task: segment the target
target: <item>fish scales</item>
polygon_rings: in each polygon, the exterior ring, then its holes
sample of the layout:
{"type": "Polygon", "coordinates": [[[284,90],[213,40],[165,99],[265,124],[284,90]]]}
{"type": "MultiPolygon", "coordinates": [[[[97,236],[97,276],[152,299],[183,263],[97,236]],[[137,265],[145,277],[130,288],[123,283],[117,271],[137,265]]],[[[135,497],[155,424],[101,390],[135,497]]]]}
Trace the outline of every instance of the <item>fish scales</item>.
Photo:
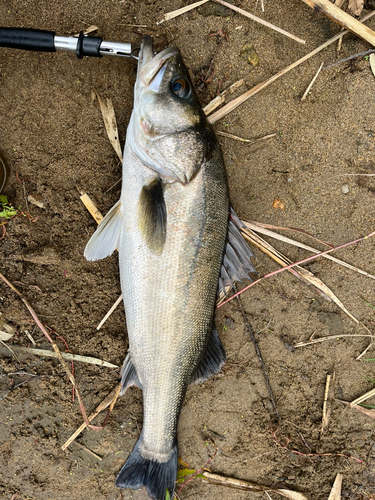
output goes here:
{"type": "MultiPolygon", "coordinates": [[[[128,230],[123,232],[120,239],[119,251],[131,255],[132,259],[120,259],[120,272],[122,289],[125,299],[125,308],[131,357],[142,385],[145,411],[143,429],[144,449],[156,458],[158,453],[165,453],[173,448],[178,417],[187,386],[206,346],[211,331],[217,284],[225,241],[228,216],[228,199],[223,164],[218,155],[205,164],[192,182],[185,186],[175,183],[165,192],[165,201],[168,215],[165,245],[161,256],[153,254],[143,239],[133,215],[136,211],[138,198],[132,195],[139,192],[146,181],[131,173],[140,168],[137,157],[124,163],[124,178],[128,179],[123,192],[125,217],[128,221],[128,230]]],[[[125,159],[128,151],[125,147],[125,159]]]]}

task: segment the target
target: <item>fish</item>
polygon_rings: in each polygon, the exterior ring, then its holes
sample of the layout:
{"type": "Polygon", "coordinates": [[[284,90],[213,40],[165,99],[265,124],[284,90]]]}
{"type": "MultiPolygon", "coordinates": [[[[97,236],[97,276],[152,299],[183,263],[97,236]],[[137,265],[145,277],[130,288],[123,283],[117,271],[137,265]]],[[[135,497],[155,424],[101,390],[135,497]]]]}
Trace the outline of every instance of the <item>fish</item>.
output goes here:
{"type": "Polygon", "coordinates": [[[173,498],[178,466],[177,426],[188,384],[201,382],[220,371],[225,361],[225,351],[214,325],[214,311],[217,294],[223,294],[234,282],[249,278],[249,272],[256,272],[250,260],[254,255],[241,236],[241,222],[230,207],[225,167],[219,143],[201,107],[179,49],[174,45],[154,54],[152,38],[147,36],[141,42],[134,93],[134,105],[127,131],[123,159],[122,189],[120,199],[107,214],[87,244],[84,253],[87,260],[98,260],[110,255],[118,248],[121,285],[124,301],[129,347],[121,372],[121,395],[132,385],[143,390],[143,426],[138,441],[116,479],[116,487],[136,489],[145,487],[151,500],[165,500],[167,493],[173,498]]]}

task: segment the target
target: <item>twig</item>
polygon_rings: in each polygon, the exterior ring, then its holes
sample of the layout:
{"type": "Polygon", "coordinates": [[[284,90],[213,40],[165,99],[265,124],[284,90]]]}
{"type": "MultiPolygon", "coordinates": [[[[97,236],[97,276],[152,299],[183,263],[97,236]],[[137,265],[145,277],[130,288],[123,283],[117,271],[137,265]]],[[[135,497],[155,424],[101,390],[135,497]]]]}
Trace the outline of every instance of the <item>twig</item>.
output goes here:
{"type": "Polygon", "coordinates": [[[79,446],[82,449],[96,458],[97,460],[102,461],[102,458],[91,450],[84,445],[77,441],[75,441],[75,444],[79,446]]]}
{"type": "Polygon", "coordinates": [[[0,339],[0,343],[4,345],[13,355],[17,360],[19,364],[23,364],[21,362],[14,352],[6,343],[1,340],[0,339]]]}
{"type": "MultiPolygon", "coordinates": [[[[110,406],[115,397],[119,390],[119,386],[121,390],[121,384],[118,384],[104,400],[99,405],[93,413],[88,417],[88,421],[90,422],[101,412],[109,406],[110,406]]],[[[72,435],[64,444],[61,448],[64,450],[68,448],[68,447],[76,438],[87,426],[85,421],[72,435]]]]}
{"type": "Polygon", "coordinates": [[[366,400],[375,395],[375,389],[373,389],[359,397],[350,403],[350,408],[354,407],[354,406],[359,404],[366,400]]]}
{"type": "Polygon", "coordinates": [[[291,453],[306,457],[315,457],[334,456],[338,456],[347,458],[357,461],[355,462],[363,463],[363,460],[355,458],[355,457],[349,455],[338,453],[304,453],[296,450],[288,448],[289,440],[290,439],[286,439],[286,444],[282,444],[276,435],[278,428],[276,430],[272,430],[270,431],[278,445],[286,450],[291,453]]]}
{"type": "Polygon", "coordinates": [[[21,299],[29,311],[33,318],[36,323],[51,344],[57,356],[74,388],[78,398],[81,412],[83,416],[85,423],[91,428],[95,430],[100,430],[100,428],[89,425],[89,424],[81,395],[75,380],[68,366],[62,356],[61,353],[56,344],[50,336],[33,309],[28,302],[18,290],[0,273],[0,277],[21,299]]]}
{"type": "MultiPolygon", "coordinates": [[[[312,252],[316,254],[320,253],[320,251],[314,248],[274,232],[267,229],[270,225],[251,222],[242,221],[245,225],[247,227],[255,232],[259,232],[263,234],[298,247],[312,252]]],[[[366,276],[372,279],[375,279],[375,276],[370,274],[335,257],[328,254],[323,256],[323,257],[339,264],[350,269],[366,276]]],[[[302,230],[302,234],[306,234],[316,239],[310,234],[302,230]]],[[[328,245],[327,243],[317,240],[324,244],[329,246],[333,249],[332,245],[328,245]]],[[[288,229],[295,230],[292,228],[280,228],[274,227],[277,229],[288,229]]]]}
{"type": "MultiPolygon", "coordinates": [[[[285,68],[265,81],[259,84],[235,99],[213,114],[208,119],[209,122],[213,124],[228,114],[249,98],[265,88],[269,85],[288,72],[301,64],[327,47],[348,33],[348,31],[344,30],[333,37],[323,44],[318,47],[314,50],[300,59],[285,68]]],[[[375,14],[375,9],[361,20],[362,23],[367,20],[375,14]]]]}
{"type": "Polygon", "coordinates": [[[331,408],[327,409],[328,405],[330,405],[332,399],[332,395],[330,395],[330,388],[331,378],[332,380],[332,385],[334,384],[335,376],[335,372],[333,369],[332,372],[327,374],[323,405],[322,420],[322,424],[321,428],[320,437],[321,438],[324,432],[328,426],[331,413],[331,408]]]}
{"type": "Polygon", "coordinates": [[[267,373],[265,364],[262,357],[259,347],[251,327],[247,319],[246,315],[239,297],[237,295],[237,302],[239,307],[246,327],[253,343],[259,360],[261,364],[264,377],[269,394],[274,410],[277,420],[281,423],[281,418],[278,412],[275,400],[273,393],[267,373]]]}
{"type": "Polygon", "coordinates": [[[199,1],[181,8],[174,11],[172,11],[166,14],[165,15],[160,21],[156,22],[157,26],[163,23],[168,20],[172,19],[202,5],[208,1],[209,0],[201,0],[199,1]]]}
{"type": "Polygon", "coordinates": [[[204,114],[208,115],[214,111],[220,105],[225,102],[225,99],[227,95],[232,93],[244,83],[244,79],[241,79],[236,82],[230,86],[230,87],[223,91],[218,95],[209,103],[203,108],[204,114]]]}
{"type": "Polygon", "coordinates": [[[219,135],[225,137],[232,138],[232,139],[247,143],[250,145],[276,136],[277,134],[275,133],[271,134],[255,139],[245,139],[234,135],[219,131],[216,131],[216,135],[219,135]]]}
{"type": "MultiPolygon", "coordinates": [[[[288,37],[300,43],[305,44],[305,41],[287,32],[248,12],[244,10],[226,2],[222,0],[214,0],[230,9],[234,10],[251,19],[288,37]]],[[[168,20],[172,19],[193,9],[207,2],[209,0],[202,0],[192,4],[174,11],[167,13],[162,20],[155,24],[160,24],[168,20]]]]}
{"type": "Polygon", "coordinates": [[[375,32],[363,25],[353,17],[342,10],[328,0],[301,0],[306,4],[315,10],[323,14],[329,18],[368,42],[375,47],[375,32]]]}
{"type": "Polygon", "coordinates": [[[369,335],[365,334],[339,334],[341,335],[336,335],[323,337],[315,339],[313,339],[307,342],[301,342],[294,345],[295,348],[297,348],[314,344],[319,343],[330,340],[335,340],[339,338],[350,337],[368,337],[372,338],[373,337],[370,333],[369,335]]]}
{"type": "Polygon", "coordinates": [[[301,101],[304,101],[309,93],[319,74],[323,67],[324,63],[325,62],[322,62],[318,70],[308,86],[306,90],[301,98],[301,101]]]}
{"type": "Polygon", "coordinates": [[[357,356],[356,360],[360,360],[374,344],[374,343],[372,340],[371,342],[363,352],[358,356],[357,356]]]}
{"type": "Polygon", "coordinates": [[[218,474],[214,474],[210,472],[204,472],[203,475],[208,481],[211,484],[219,485],[237,489],[242,490],[256,492],[261,492],[272,491],[292,500],[308,500],[304,494],[291,490],[260,485],[252,482],[230,477],[223,476],[218,474]]]}
{"type": "Polygon", "coordinates": [[[274,271],[266,275],[250,284],[245,287],[240,291],[236,293],[225,301],[218,305],[217,308],[221,307],[225,304],[232,300],[237,296],[248,290],[250,288],[255,285],[260,281],[272,276],[280,273],[293,267],[315,259],[316,258],[327,254],[333,251],[338,250],[365,240],[375,235],[375,231],[365,236],[358,239],[338,246],[324,251],[291,264],[274,271]]]}
{"type": "Polygon", "coordinates": [[[325,67],[324,71],[344,62],[363,56],[365,56],[372,53],[375,53],[375,49],[371,49],[357,54],[355,54],[350,56],[346,58],[340,60],[325,67]]]}
{"type": "MultiPolygon", "coordinates": [[[[338,298],[326,284],[324,283],[311,272],[297,265],[294,269],[289,269],[290,272],[303,281],[316,287],[323,296],[327,297],[331,300],[347,314],[351,319],[357,323],[359,322],[346,308],[338,298]]],[[[245,238],[251,242],[283,267],[287,267],[291,262],[291,261],[251,230],[242,228],[242,232],[245,238]]]]}
{"type": "Polygon", "coordinates": [[[122,301],[123,297],[122,293],[109,310],[100,322],[97,327],[97,330],[101,330],[100,329],[120,303],[122,301]]]}
{"type": "Polygon", "coordinates": [[[179,490],[177,494],[178,495],[179,495],[184,486],[202,472],[212,461],[215,457],[216,457],[218,449],[214,444],[215,450],[215,452],[212,457],[208,458],[210,459],[205,463],[203,467],[202,467],[198,470],[194,472],[194,474],[185,481],[184,481],[179,490]]]}
{"type": "MultiPolygon", "coordinates": [[[[63,358],[70,361],[75,361],[111,368],[118,368],[118,366],[102,360],[96,358],[85,356],[78,355],[67,352],[63,353],[60,353],[63,358]]],[[[47,357],[59,358],[56,352],[48,351],[50,350],[38,349],[12,345],[13,349],[17,351],[28,352],[26,353],[47,357]]]]}
{"type": "Polygon", "coordinates": [[[280,28],[275,26],[268,22],[250,13],[223,0],[212,0],[218,3],[241,14],[246,17],[278,32],[302,44],[306,44],[305,41],[291,34],[280,28]]]}

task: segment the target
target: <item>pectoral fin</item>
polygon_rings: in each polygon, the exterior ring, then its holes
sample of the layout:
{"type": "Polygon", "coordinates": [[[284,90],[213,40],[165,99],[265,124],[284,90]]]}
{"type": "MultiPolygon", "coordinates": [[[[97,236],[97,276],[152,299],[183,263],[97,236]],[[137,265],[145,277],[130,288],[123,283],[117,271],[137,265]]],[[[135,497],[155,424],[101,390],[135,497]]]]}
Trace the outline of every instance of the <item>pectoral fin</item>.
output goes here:
{"type": "Polygon", "coordinates": [[[112,254],[113,252],[118,246],[119,239],[122,225],[122,202],[119,200],[106,215],[87,244],[84,253],[87,260],[92,261],[98,260],[106,257],[112,254]]]}
{"type": "Polygon", "coordinates": [[[228,288],[232,288],[235,282],[242,282],[243,279],[247,279],[251,281],[249,274],[250,272],[257,273],[250,259],[255,256],[254,255],[241,234],[240,229],[243,224],[231,208],[230,220],[228,226],[227,243],[223,260],[218,286],[218,294],[220,298],[227,295],[228,288]]]}
{"type": "Polygon", "coordinates": [[[167,214],[164,197],[164,191],[161,179],[158,177],[142,188],[138,204],[138,223],[140,231],[150,250],[157,255],[161,254],[163,250],[166,238],[167,218],[167,214]]]}

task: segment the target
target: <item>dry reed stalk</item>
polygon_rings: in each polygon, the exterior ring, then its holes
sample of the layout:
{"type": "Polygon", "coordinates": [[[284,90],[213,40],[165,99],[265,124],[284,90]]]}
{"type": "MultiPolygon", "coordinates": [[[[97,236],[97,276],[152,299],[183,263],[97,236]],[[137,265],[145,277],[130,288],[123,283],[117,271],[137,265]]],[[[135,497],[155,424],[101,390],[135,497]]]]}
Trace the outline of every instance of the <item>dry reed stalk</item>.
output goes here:
{"type": "MultiPolygon", "coordinates": [[[[336,35],[323,44],[318,47],[311,52],[282,70],[265,81],[260,83],[240,96],[235,99],[213,114],[208,117],[208,121],[213,124],[235,109],[241,104],[254,95],[265,88],[269,85],[288,72],[301,64],[324,49],[344,36],[349,31],[345,30],[336,35]]],[[[375,11],[373,11],[366,16],[359,22],[364,22],[374,15],[375,11]]]]}
{"type": "Polygon", "coordinates": [[[100,428],[90,425],[87,416],[81,395],[73,375],[61,354],[60,350],[47,331],[39,319],[37,315],[34,310],[28,302],[18,290],[4,277],[2,273],[0,273],[0,278],[18,295],[25,305],[36,323],[45,336],[51,344],[57,356],[76,392],[79,403],[80,409],[86,425],[95,430],[100,430],[100,428]]]}
{"type": "Polygon", "coordinates": [[[305,4],[324,15],[361,38],[365,40],[372,45],[375,46],[375,32],[367,27],[350,15],[345,12],[336,5],[332,4],[329,0],[302,0],[305,4]]]}
{"type": "Polygon", "coordinates": [[[319,74],[323,67],[324,63],[325,62],[322,62],[318,70],[311,81],[306,90],[301,98],[301,101],[304,101],[309,93],[319,74]]]}
{"type": "MultiPolygon", "coordinates": [[[[113,401],[121,388],[121,384],[118,384],[104,400],[99,405],[93,413],[88,417],[88,421],[90,422],[101,412],[109,406],[110,406],[113,401]]],[[[67,449],[68,447],[76,438],[87,426],[86,422],[84,422],[72,435],[64,444],[61,448],[63,450],[67,449]]]]}

